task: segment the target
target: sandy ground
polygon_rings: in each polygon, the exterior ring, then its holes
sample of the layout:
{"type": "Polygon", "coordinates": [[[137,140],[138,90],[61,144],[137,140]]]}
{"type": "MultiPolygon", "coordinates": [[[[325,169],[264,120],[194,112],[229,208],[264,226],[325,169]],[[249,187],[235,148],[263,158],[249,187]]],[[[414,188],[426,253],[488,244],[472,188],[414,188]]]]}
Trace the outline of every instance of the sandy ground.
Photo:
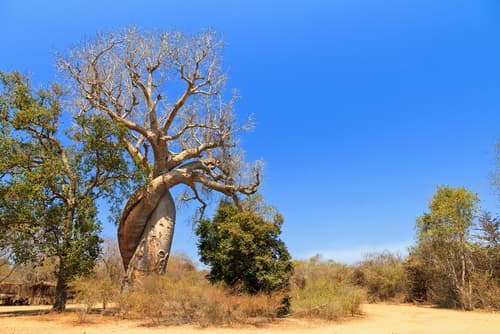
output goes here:
{"type": "Polygon", "coordinates": [[[109,334],[113,333],[128,334],[136,334],[143,333],[148,334],[161,333],[184,334],[188,333],[199,334],[211,333],[226,334],[243,334],[247,333],[260,334],[294,333],[335,334],[435,334],[464,334],[468,333],[481,334],[500,334],[500,313],[482,312],[466,312],[405,305],[379,305],[364,305],[364,316],[337,323],[329,323],[292,319],[287,319],[268,325],[263,328],[250,327],[238,328],[209,328],[201,329],[188,326],[176,327],[149,327],[145,324],[137,321],[121,320],[112,317],[96,315],[90,318],[90,323],[78,324],[76,314],[68,313],[60,315],[51,313],[45,313],[48,308],[32,307],[0,307],[0,334],[47,334],[57,333],[80,334],[109,334]]]}

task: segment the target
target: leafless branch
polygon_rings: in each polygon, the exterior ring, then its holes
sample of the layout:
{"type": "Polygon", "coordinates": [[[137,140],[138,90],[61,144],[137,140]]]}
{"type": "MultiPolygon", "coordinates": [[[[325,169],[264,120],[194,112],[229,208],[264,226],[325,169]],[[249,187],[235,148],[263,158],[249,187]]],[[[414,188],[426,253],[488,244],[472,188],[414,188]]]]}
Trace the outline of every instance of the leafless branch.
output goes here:
{"type": "MultiPolygon", "coordinates": [[[[212,31],[192,36],[179,33],[145,33],[133,28],[114,34],[103,34],[72,50],[66,58],[60,60],[61,67],[73,81],[84,111],[104,114],[117,123],[126,127],[130,131],[125,144],[130,157],[142,166],[150,181],[162,176],[173,175],[178,171],[187,174],[181,178],[175,178],[194,190],[195,183],[230,196],[237,194],[253,194],[260,182],[258,172],[256,176],[256,183],[247,184],[241,182],[241,156],[233,152],[237,146],[236,134],[242,128],[237,126],[233,112],[234,99],[223,104],[222,89],[227,79],[220,65],[220,50],[222,43],[212,31]],[[188,166],[192,169],[187,173],[188,166]]],[[[195,193],[195,197],[201,198],[201,193],[195,193]]]]}

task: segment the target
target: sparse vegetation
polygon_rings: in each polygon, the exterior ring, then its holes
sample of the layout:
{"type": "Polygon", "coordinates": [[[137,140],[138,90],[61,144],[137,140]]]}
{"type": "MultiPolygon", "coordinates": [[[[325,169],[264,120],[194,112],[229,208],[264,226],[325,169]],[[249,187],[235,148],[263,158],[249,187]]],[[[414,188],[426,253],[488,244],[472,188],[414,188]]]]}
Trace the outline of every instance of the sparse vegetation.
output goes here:
{"type": "Polygon", "coordinates": [[[330,261],[321,261],[319,257],[314,257],[307,261],[297,261],[295,264],[295,272],[291,281],[291,301],[292,314],[299,317],[307,317],[320,318],[330,320],[337,320],[349,316],[353,316],[361,312],[361,304],[365,299],[365,291],[351,283],[351,278],[354,268],[330,261]]]}
{"type": "Polygon", "coordinates": [[[72,285],[75,292],[75,301],[84,305],[78,312],[79,321],[84,322],[94,307],[107,303],[114,306],[110,311],[125,318],[147,320],[150,325],[170,325],[193,324],[201,326],[223,326],[235,324],[256,324],[269,322],[289,312],[291,307],[293,316],[335,320],[360,314],[360,307],[365,297],[364,290],[352,284],[350,280],[353,271],[352,267],[331,262],[321,261],[316,258],[306,261],[296,262],[297,270],[292,278],[289,290],[270,293],[235,293],[234,289],[221,282],[213,284],[205,278],[206,272],[197,270],[192,261],[185,254],[172,254],[169,264],[169,271],[166,276],[156,275],[148,276],[133,286],[120,291],[119,285],[110,283],[98,270],[92,276],[75,280],[72,285]]]}
{"type": "Polygon", "coordinates": [[[221,285],[213,285],[204,278],[197,272],[189,272],[181,279],[176,279],[166,276],[150,276],[125,293],[131,302],[129,314],[149,319],[152,324],[166,324],[170,325],[195,324],[203,326],[214,325],[226,325],[240,323],[268,322],[276,318],[281,302],[281,295],[260,294],[256,295],[235,295],[221,285]]]}
{"type": "Polygon", "coordinates": [[[135,285],[120,292],[120,287],[96,272],[93,276],[74,280],[73,285],[76,294],[75,300],[84,305],[78,312],[79,321],[84,322],[88,313],[96,306],[106,302],[115,305],[114,311],[123,317],[137,319],[147,319],[150,324],[155,325],[163,324],[168,325],[193,324],[201,326],[216,325],[227,325],[239,323],[252,323],[269,322],[277,317],[282,306],[283,293],[265,294],[261,293],[252,295],[244,294],[235,295],[232,290],[222,284],[211,284],[205,277],[205,272],[197,271],[191,260],[183,254],[173,254],[168,265],[172,269],[166,276],[154,275],[146,277],[135,285]]]}
{"type": "Polygon", "coordinates": [[[366,256],[365,260],[356,265],[353,275],[353,280],[356,285],[366,288],[369,302],[378,302],[383,301],[402,302],[406,300],[407,287],[406,276],[404,265],[404,261],[401,257],[388,252],[373,253],[366,256]]]}

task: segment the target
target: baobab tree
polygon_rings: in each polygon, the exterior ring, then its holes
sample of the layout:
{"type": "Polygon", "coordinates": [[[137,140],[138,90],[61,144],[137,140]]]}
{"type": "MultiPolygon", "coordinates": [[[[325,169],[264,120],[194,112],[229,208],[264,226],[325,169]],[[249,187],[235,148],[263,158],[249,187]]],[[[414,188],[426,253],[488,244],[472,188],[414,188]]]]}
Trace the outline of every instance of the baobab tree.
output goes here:
{"type": "Polygon", "coordinates": [[[130,197],[120,217],[118,231],[118,240],[127,278],[131,281],[149,273],[165,273],[174,230],[176,207],[170,189],[178,184],[186,187],[182,200],[198,200],[201,215],[206,205],[206,193],[212,191],[219,192],[233,199],[238,206],[238,195],[249,195],[255,193],[259,184],[259,164],[245,164],[235,135],[246,127],[238,125],[233,109],[235,99],[234,94],[228,97],[223,90],[227,78],[220,64],[221,41],[214,32],[209,31],[196,35],[189,35],[178,32],[145,32],[134,28],[115,33],[103,33],[75,47],[59,59],[59,66],[69,77],[81,115],[97,113],[105,115],[124,129],[123,141],[132,160],[143,175],[143,186],[130,197]]]}

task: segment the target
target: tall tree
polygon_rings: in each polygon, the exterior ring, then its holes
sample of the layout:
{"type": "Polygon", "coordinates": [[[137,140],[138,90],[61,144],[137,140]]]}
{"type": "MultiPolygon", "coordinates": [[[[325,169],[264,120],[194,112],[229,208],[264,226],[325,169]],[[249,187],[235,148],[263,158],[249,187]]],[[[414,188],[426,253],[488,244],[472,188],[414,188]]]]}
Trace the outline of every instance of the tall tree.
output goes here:
{"type": "Polygon", "coordinates": [[[471,228],[478,209],[479,199],[476,195],[461,187],[456,188],[445,186],[438,188],[429,205],[430,211],[417,219],[417,234],[419,246],[432,249],[431,255],[434,263],[438,265],[441,272],[445,273],[448,278],[450,286],[455,294],[457,305],[467,310],[472,308],[472,294],[473,290],[471,278],[474,267],[471,260],[471,248],[469,242],[471,228]]]}
{"type": "Polygon", "coordinates": [[[55,257],[57,261],[56,277],[57,281],[54,309],[61,311],[65,309],[67,284],[76,275],[91,272],[99,252],[99,237],[100,225],[97,219],[96,198],[119,199],[119,190],[128,186],[131,175],[124,157],[120,155],[120,142],[115,139],[121,136],[120,129],[103,117],[75,118],[71,128],[64,134],[61,125],[62,110],[61,105],[63,93],[59,86],[54,85],[49,89],[42,89],[35,93],[32,89],[28,79],[18,73],[0,74],[0,246],[11,253],[11,260],[19,263],[40,262],[49,257],[55,257]]]}
{"type": "Polygon", "coordinates": [[[60,58],[60,67],[71,78],[83,115],[104,115],[111,121],[127,131],[127,135],[123,138],[128,152],[146,179],[141,189],[131,196],[121,215],[118,231],[119,246],[129,281],[155,271],[160,274],[165,272],[171,246],[175,221],[175,206],[171,194],[171,187],[181,184],[186,186],[185,200],[199,200],[201,214],[206,206],[204,196],[207,191],[214,190],[232,198],[238,206],[238,194],[253,194],[259,184],[259,169],[257,165],[245,165],[235,135],[242,127],[238,126],[233,110],[235,98],[222,92],[227,78],[221,67],[220,54],[222,43],[212,31],[193,36],[175,32],[145,32],[132,28],[116,33],[102,33],[72,49],[67,55],[60,58]]]}

